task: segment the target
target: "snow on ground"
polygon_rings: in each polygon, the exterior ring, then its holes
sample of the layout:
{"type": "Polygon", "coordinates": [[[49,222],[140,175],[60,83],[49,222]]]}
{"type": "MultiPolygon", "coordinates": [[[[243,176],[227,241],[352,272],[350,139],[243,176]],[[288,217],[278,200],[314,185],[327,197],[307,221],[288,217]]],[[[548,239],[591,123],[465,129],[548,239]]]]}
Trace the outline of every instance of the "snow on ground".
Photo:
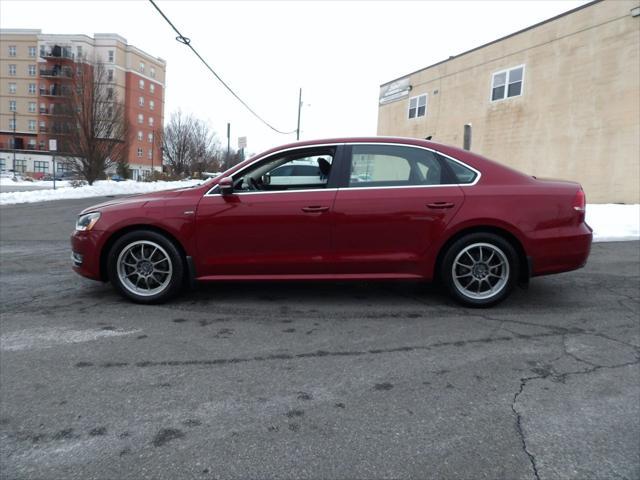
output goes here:
{"type": "Polygon", "coordinates": [[[594,241],[598,242],[611,241],[636,240],[640,239],[640,204],[627,205],[615,204],[588,204],[586,211],[586,221],[594,230],[594,241]]]}
{"type": "Polygon", "coordinates": [[[120,182],[108,181],[96,181],[93,186],[88,185],[76,188],[69,186],[68,182],[56,182],[56,190],[52,189],[53,182],[14,182],[9,179],[1,179],[0,186],[0,205],[39,202],[64,199],[72,199],[105,196],[110,195],[127,195],[179,188],[195,185],[202,182],[202,180],[192,180],[147,182],[125,181],[120,182]],[[3,187],[21,186],[25,184],[34,185],[42,185],[51,189],[9,192],[3,191],[3,187]]]}
{"type": "MultiPolygon", "coordinates": [[[[23,181],[15,182],[11,179],[5,178],[0,178],[0,205],[38,202],[63,199],[71,199],[115,195],[126,195],[186,187],[198,184],[202,180],[190,180],[166,182],[145,182],[125,181],[121,182],[107,181],[96,181],[93,186],[86,186],[75,188],[69,186],[68,182],[56,182],[57,190],[51,190],[52,182],[29,182],[23,181]],[[17,186],[46,188],[41,190],[3,191],[3,187],[7,188],[17,186]]],[[[640,239],[640,205],[600,204],[589,204],[587,208],[586,221],[594,230],[594,241],[613,241],[636,240],[640,239]]]]}

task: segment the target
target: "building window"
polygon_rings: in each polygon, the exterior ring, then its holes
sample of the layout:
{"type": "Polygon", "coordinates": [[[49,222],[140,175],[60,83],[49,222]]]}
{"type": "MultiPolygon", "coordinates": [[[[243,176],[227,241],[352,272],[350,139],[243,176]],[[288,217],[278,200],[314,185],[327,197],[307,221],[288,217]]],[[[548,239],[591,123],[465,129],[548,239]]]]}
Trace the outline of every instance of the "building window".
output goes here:
{"type": "Polygon", "coordinates": [[[114,79],[114,70],[110,69],[107,72],[107,81],[112,82],[114,79]]]}
{"type": "Polygon", "coordinates": [[[28,130],[31,131],[35,131],[36,129],[36,120],[28,120],[28,130]]]}
{"type": "Polygon", "coordinates": [[[140,79],[139,82],[139,87],[140,89],[144,89],[144,80],[140,79]]]}
{"type": "Polygon", "coordinates": [[[148,133],[147,138],[148,142],[151,143],[153,142],[153,133],[148,133]]]}
{"type": "Polygon", "coordinates": [[[14,112],[17,110],[16,107],[16,101],[14,100],[10,100],[9,103],[9,111],[14,112]]]}
{"type": "Polygon", "coordinates": [[[36,84],[34,83],[30,83],[28,86],[28,93],[31,94],[35,94],[36,92],[36,84]]]}
{"type": "Polygon", "coordinates": [[[6,170],[5,158],[0,158],[0,172],[2,172],[6,170]]]}
{"type": "Polygon", "coordinates": [[[145,66],[144,62],[139,62],[139,69],[141,73],[144,73],[145,71],[145,66]]]}
{"type": "Polygon", "coordinates": [[[113,50],[109,50],[108,53],[108,61],[109,63],[113,63],[115,60],[115,51],[113,50]]]}
{"type": "Polygon", "coordinates": [[[144,122],[144,118],[142,114],[138,114],[137,116],[137,120],[138,124],[142,124],[144,122]]]}
{"type": "Polygon", "coordinates": [[[144,102],[144,97],[140,96],[139,98],[139,102],[138,102],[140,107],[144,107],[145,101],[144,102]]]}
{"type": "Polygon", "coordinates": [[[42,132],[46,132],[46,122],[44,121],[40,121],[39,127],[39,131],[42,132]]]}
{"type": "Polygon", "coordinates": [[[35,76],[36,74],[36,65],[31,64],[29,65],[28,66],[28,75],[31,76],[35,76]]]}
{"type": "Polygon", "coordinates": [[[151,160],[153,156],[153,152],[152,149],[148,149],[148,154],[147,156],[149,160],[151,160]]]}
{"type": "Polygon", "coordinates": [[[48,172],[49,162],[45,161],[36,161],[38,160],[34,161],[34,172],[39,173],[46,173],[48,172]]]}
{"type": "Polygon", "coordinates": [[[29,149],[34,150],[36,149],[36,142],[35,138],[31,138],[28,143],[29,149]]]}
{"type": "Polygon", "coordinates": [[[9,83],[9,93],[11,94],[15,94],[16,92],[16,83],[9,83]]]}
{"type": "Polygon", "coordinates": [[[138,158],[142,158],[143,154],[143,149],[140,147],[138,147],[137,150],[137,156],[138,158]]]}
{"type": "Polygon", "coordinates": [[[9,75],[11,76],[15,76],[16,74],[16,64],[9,64],[9,75]]]}
{"type": "Polygon", "coordinates": [[[426,112],[427,96],[426,94],[424,95],[417,96],[409,99],[409,103],[408,118],[410,119],[418,117],[425,116],[426,112]]]}
{"type": "Polygon", "coordinates": [[[47,113],[46,103],[40,103],[40,113],[47,113]]]}
{"type": "Polygon", "coordinates": [[[155,102],[152,100],[149,101],[149,106],[150,110],[154,110],[155,108],[155,102]]]}
{"type": "Polygon", "coordinates": [[[26,160],[24,159],[16,159],[14,163],[14,168],[15,172],[24,173],[26,172],[26,160]]]}
{"type": "Polygon", "coordinates": [[[35,113],[36,111],[36,102],[29,102],[28,109],[29,112],[31,113],[35,113]]]}
{"type": "Polygon", "coordinates": [[[17,129],[17,124],[15,119],[14,118],[10,118],[9,121],[9,129],[13,130],[16,129],[17,129]]]}
{"type": "Polygon", "coordinates": [[[110,100],[113,98],[114,89],[110,87],[108,88],[107,89],[107,99],[110,100]]]}
{"type": "Polygon", "coordinates": [[[77,53],[77,57],[78,59],[82,59],[83,55],[83,51],[82,46],[77,46],[76,49],[77,53]]]}
{"type": "Polygon", "coordinates": [[[143,133],[142,131],[138,131],[137,136],[138,141],[143,141],[143,133]]]}
{"type": "Polygon", "coordinates": [[[155,78],[156,74],[155,68],[154,67],[150,67],[150,76],[153,78],[155,78]]]}
{"type": "Polygon", "coordinates": [[[149,90],[150,88],[150,93],[152,93],[152,95],[155,91],[155,85],[152,83],[150,83],[149,90]]]}
{"type": "Polygon", "coordinates": [[[497,72],[492,75],[492,84],[491,101],[495,101],[502,100],[506,98],[515,97],[522,95],[524,71],[524,65],[522,65],[517,67],[497,72]]]}
{"type": "Polygon", "coordinates": [[[153,127],[154,125],[154,119],[153,117],[149,117],[148,119],[148,123],[150,127],[153,127]]]}
{"type": "Polygon", "coordinates": [[[45,150],[45,148],[46,142],[44,140],[40,140],[39,142],[39,146],[40,150],[45,150]]]}
{"type": "Polygon", "coordinates": [[[36,46],[29,46],[28,49],[28,53],[29,57],[36,57],[36,50],[37,52],[36,46]]]}
{"type": "Polygon", "coordinates": [[[15,57],[16,55],[16,46],[14,45],[10,45],[8,48],[9,52],[9,56],[11,57],[15,57]]]}

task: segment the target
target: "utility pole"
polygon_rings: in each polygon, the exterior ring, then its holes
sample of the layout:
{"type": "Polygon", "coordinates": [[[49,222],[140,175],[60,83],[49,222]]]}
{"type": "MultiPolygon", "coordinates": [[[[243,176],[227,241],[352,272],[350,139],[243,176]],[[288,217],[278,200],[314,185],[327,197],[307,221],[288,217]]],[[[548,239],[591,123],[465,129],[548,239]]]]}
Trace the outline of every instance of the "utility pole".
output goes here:
{"type": "Polygon", "coordinates": [[[301,117],[302,97],[302,90],[300,87],[299,92],[298,110],[297,123],[296,136],[296,140],[300,140],[300,123],[301,117]]]}
{"type": "Polygon", "coordinates": [[[154,169],[153,162],[154,158],[155,140],[155,127],[152,131],[152,137],[151,156],[151,175],[155,174],[154,173],[154,169]]]}
{"type": "Polygon", "coordinates": [[[16,169],[15,171],[16,163],[16,111],[14,111],[13,114],[13,175],[14,181],[16,178],[16,169]]]}
{"type": "Polygon", "coordinates": [[[226,166],[225,170],[229,168],[230,168],[230,123],[227,123],[227,147],[226,162],[226,166]]]}

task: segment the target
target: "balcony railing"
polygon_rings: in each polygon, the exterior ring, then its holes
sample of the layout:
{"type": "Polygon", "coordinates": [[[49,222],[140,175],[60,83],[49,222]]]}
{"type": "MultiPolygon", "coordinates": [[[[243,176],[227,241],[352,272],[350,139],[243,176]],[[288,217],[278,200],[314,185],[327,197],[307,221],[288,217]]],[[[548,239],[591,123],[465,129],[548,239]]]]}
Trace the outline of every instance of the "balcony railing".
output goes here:
{"type": "Polygon", "coordinates": [[[70,79],[73,77],[72,76],[71,72],[63,70],[57,69],[40,69],[40,76],[45,77],[50,77],[66,79],[70,79]]]}
{"type": "Polygon", "coordinates": [[[74,60],[75,56],[69,47],[62,47],[57,45],[50,48],[44,47],[40,49],[40,57],[44,58],[48,58],[65,59],[74,60]]]}

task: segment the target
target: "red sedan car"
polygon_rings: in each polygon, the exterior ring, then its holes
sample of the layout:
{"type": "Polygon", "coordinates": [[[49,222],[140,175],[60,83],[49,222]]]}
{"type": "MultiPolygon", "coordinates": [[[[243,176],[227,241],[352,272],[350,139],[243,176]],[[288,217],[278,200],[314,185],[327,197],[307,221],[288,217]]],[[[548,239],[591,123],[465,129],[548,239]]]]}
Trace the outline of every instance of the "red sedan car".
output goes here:
{"type": "Polygon", "coordinates": [[[219,177],[193,187],[122,198],[91,207],[81,212],[71,239],[73,270],[91,279],[110,281],[121,294],[142,304],[163,301],[180,291],[183,286],[198,281],[260,280],[439,279],[457,301],[469,306],[490,306],[504,299],[517,283],[528,282],[530,277],[573,270],[586,265],[593,233],[585,222],[585,194],[578,183],[536,179],[473,153],[437,143],[415,139],[374,137],[333,139],[295,143],[267,151],[236,166],[219,177]]]}

